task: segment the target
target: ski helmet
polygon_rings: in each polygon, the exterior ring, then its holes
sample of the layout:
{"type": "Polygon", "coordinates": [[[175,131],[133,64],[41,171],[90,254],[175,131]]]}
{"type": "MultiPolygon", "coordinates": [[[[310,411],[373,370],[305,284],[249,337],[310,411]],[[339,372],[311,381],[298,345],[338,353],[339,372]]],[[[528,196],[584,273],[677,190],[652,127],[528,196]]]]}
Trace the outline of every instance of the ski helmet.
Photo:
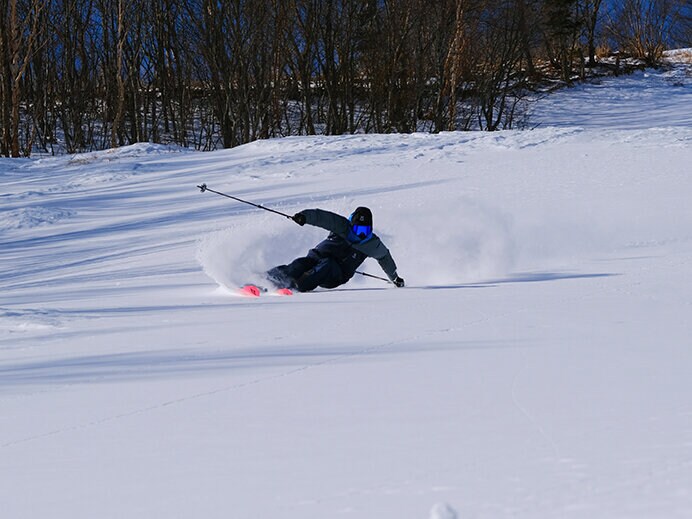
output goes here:
{"type": "Polygon", "coordinates": [[[352,233],[361,240],[368,238],[372,233],[372,212],[366,207],[358,207],[349,217],[352,227],[352,233]]]}

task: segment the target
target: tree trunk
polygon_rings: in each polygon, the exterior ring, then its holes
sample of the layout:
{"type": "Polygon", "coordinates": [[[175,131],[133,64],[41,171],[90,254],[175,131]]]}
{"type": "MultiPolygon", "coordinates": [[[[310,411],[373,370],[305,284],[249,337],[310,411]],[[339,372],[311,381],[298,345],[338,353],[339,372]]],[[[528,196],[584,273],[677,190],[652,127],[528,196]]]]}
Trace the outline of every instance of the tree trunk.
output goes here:
{"type": "Polygon", "coordinates": [[[125,80],[124,76],[125,72],[124,59],[124,46],[127,35],[124,25],[125,9],[126,0],[118,0],[116,52],[116,65],[115,65],[117,89],[116,109],[111,134],[111,147],[114,148],[123,143],[122,136],[122,130],[125,107],[125,80]]]}

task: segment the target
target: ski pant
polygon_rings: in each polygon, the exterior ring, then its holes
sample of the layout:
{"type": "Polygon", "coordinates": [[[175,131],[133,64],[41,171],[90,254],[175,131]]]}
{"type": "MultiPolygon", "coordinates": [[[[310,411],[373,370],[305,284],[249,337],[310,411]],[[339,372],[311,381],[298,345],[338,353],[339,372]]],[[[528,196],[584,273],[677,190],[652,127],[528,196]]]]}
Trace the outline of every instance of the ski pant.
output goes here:
{"type": "Polygon", "coordinates": [[[289,264],[275,267],[267,272],[268,277],[271,281],[279,286],[296,289],[301,292],[313,291],[318,286],[325,288],[334,288],[346,282],[341,267],[336,259],[328,257],[322,257],[309,252],[308,256],[296,259],[289,264]]]}

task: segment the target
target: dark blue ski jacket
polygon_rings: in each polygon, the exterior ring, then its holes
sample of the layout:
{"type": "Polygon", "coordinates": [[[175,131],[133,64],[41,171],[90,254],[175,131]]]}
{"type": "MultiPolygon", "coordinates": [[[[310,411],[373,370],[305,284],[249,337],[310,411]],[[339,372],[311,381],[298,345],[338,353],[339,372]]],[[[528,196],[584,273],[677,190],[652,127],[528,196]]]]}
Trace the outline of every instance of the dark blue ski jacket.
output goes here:
{"type": "Polygon", "coordinates": [[[377,260],[379,264],[390,280],[394,281],[397,277],[397,268],[390,252],[378,236],[374,233],[363,240],[354,235],[351,229],[351,222],[346,218],[335,213],[319,209],[308,209],[300,212],[306,218],[306,223],[330,231],[329,236],[310,251],[309,256],[320,258],[332,258],[338,262],[344,275],[344,282],[348,281],[367,257],[371,257],[377,260]]]}

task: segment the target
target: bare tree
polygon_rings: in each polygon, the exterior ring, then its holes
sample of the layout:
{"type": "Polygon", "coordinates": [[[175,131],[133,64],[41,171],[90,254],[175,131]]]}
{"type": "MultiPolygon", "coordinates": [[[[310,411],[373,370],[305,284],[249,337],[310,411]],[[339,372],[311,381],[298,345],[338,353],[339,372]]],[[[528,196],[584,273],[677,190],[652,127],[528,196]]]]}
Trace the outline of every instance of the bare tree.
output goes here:
{"type": "Polygon", "coordinates": [[[566,82],[571,82],[573,60],[578,41],[580,25],[577,9],[577,0],[546,0],[543,7],[544,44],[547,55],[554,67],[559,70],[562,80],[566,82]]]}
{"type": "Polygon", "coordinates": [[[313,83],[316,77],[316,67],[319,44],[317,25],[318,21],[318,12],[316,3],[311,0],[290,0],[288,7],[293,11],[289,16],[290,24],[286,28],[285,38],[288,43],[287,68],[290,72],[289,76],[290,86],[288,92],[288,98],[298,100],[298,125],[296,129],[296,133],[312,135],[316,133],[315,121],[313,115],[314,92],[313,83]]]}
{"type": "Polygon", "coordinates": [[[591,67],[595,66],[596,62],[595,56],[596,52],[596,39],[598,23],[600,19],[600,11],[602,3],[602,0],[581,0],[582,2],[581,8],[583,15],[583,22],[587,43],[588,65],[591,67]]]}
{"type": "Polygon", "coordinates": [[[512,126],[518,93],[523,78],[520,68],[523,52],[522,48],[521,15],[510,0],[489,0],[480,14],[479,25],[480,29],[474,40],[474,53],[478,58],[473,74],[479,106],[478,119],[480,128],[491,131],[512,126]]]}
{"type": "Polygon", "coordinates": [[[648,65],[654,65],[658,64],[666,47],[671,41],[675,32],[683,21],[685,13],[689,14],[689,4],[684,0],[624,0],[616,10],[609,26],[610,31],[622,50],[634,56],[645,60],[648,65]]]}
{"type": "MultiPolygon", "coordinates": [[[[44,94],[49,100],[44,105],[45,114],[40,119],[50,119],[54,121],[52,128],[45,127],[43,133],[46,137],[46,143],[55,141],[58,121],[63,134],[65,149],[69,152],[83,151],[90,146],[93,128],[93,121],[100,115],[94,111],[93,102],[95,95],[96,80],[93,43],[90,37],[89,30],[93,22],[93,0],[58,0],[53,5],[51,20],[51,27],[54,37],[45,44],[46,54],[40,58],[45,59],[48,69],[40,87],[44,94]]],[[[42,66],[37,63],[37,69],[41,70],[42,66]]]]}
{"type": "Polygon", "coordinates": [[[24,3],[20,3],[16,0],[1,0],[0,5],[0,26],[2,30],[0,37],[0,69],[2,73],[1,105],[2,115],[2,136],[0,140],[0,151],[4,156],[20,157],[20,109],[23,93],[23,81],[33,55],[36,49],[36,42],[39,32],[41,16],[46,4],[40,0],[34,0],[24,3]]]}
{"type": "Polygon", "coordinates": [[[535,79],[538,77],[534,62],[534,41],[536,37],[538,21],[537,20],[538,4],[537,0],[516,0],[514,6],[518,22],[522,52],[525,60],[527,72],[529,77],[535,79]]]}
{"type": "Polygon", "coordinates": [[[125,143],[124,139],[122,126],[125,112],[125,88],[126,80],[125,76],[126,72],[125,55],[124,49],[127,38],[126,13],[128,7],[127,0],[116,0],[117,3],[115,15],[113,20],[115,24],[115,57],[114,76],[117,87],[117,94],[115,99],[113,124],[111,130],[111,147],[116,147],[125,143]]]}
{"type": "Polygon", "coordinates": [[[442,91],[449,100],[449,116],[446,130],[455,130],[459,89],[459,83],[463,80],[464,76],[468,77],[471,67],[470,57],[471,51],[470,44],[472,36],[465,13],[466,2],[462,0],[457,0],[456,7],[454,29],[454,35],[450,43],[444,67],[444,85],[442,91]]]}

